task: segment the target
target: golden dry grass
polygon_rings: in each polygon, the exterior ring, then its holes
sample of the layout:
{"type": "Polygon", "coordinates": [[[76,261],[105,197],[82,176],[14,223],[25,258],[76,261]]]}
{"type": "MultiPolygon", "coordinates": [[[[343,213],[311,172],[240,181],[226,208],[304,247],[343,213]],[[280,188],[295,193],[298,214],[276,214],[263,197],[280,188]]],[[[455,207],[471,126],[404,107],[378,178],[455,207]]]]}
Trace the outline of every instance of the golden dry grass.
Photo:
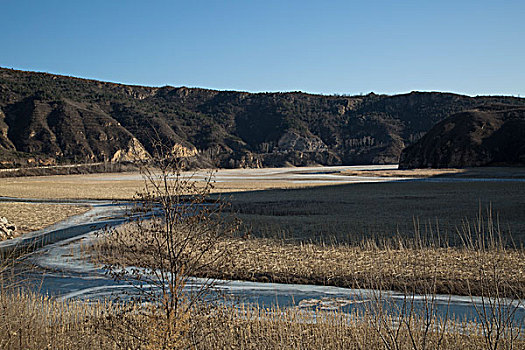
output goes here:
{"type": "MultiPolygon", "coordinates": [[[[424,294],[430,290],[442,294],[471,295],[480,295],[488,287],[480,282],[494,282],[493,272],[503,278],[506,288],[504,293],[513,297],[525,297],[525,249],[508,249],[495,243],[490,247],[466,246],[454,248],[433,247],[422,243],[417,245],[399,237],[379,246],[371,242],[364,242],[360,245],[324,245],[309,243],[288,243],[276,239],[232,238],[226,239],[219,245],[220,249],[227,249],[229,258],[218,263],[213,258],[218,252],[210,251],[203,255],[203,265],[208,266],[205,271],[198,272],[203,276],[229,280],[327,285],[355,288],[377,288],[424,294]]],[[[111,235],[100,238],[89,249],[95,261],[107,264],[138,265],[153,266],[152,256],[135,240],[135,225],[125,224],[117,229],[119,239],[123,242],[131,242],[133,254],[129,255],[113,243],[111,235]],[[135,254],[142,251],[139,258],[135,254]]]]}
{"type": "Polygon", "coordinates": [[[0,216],[5,216],[9,221],[17,226],[17,234],[21,234],[41,229],[48,226],[65,219],[71,216],[80,214],[89,210],[88,206],[63,205],[55,204],[32,203],[0,202],[0,216]]]}
{"type": "Polygon", "coordinates": [[[93,175],[63,175],[36,177],[6,178],[0,179],[0,193],[5,196],[20,198],[44,198],[67,199],[131,199],[142,186],[144,181],[138,180],[106,181],[102,180],[98,180],[99,174],[93,175]]]}
{"type": "MultiPolygon", "coordinates": [[[[449,324],[451,331],[425,330],[425,322],[417,317],[399,319],[395,318],[381,318],[366,311],[359,315],[345,315],[337,312],[333,313],[316,312],[310,313],[292,309],[277,309],[244,308],[238,309],[225,308],[222,312],[204,318],[215,330],[205,337],[201,348],[226,349],[368,349],[477,349],[487,348],[479,325],[464,322],[449,324]],[[407,320],[406,324],[398,322],[407,320]]],[[[523,338],[511,339],[504,337],[495,349],[516,348],[525,345],[523,338]]],[[[208,329],[203,326],[199,331],[208,329]]]]}
{"type": "MultiPolygon", "coordinates": [[[[425,320],[417,317],[403,318],[403,322],[396,318],[381,317],[367,312],[359,315],[347,315],[337,312],[310,312],[294,309],[266,309],[246,307],[237,308],[218,306],[195,311],[187,321],[184,338],[176,341],[185,348],[202,349],[402,349],[436,348],[445,349],[480,349],[487,348],[481,327],[477,324],[462,323],[449,323],[446,331],[433,327],[427,329],[425,320]]],[[[0,295],[0,348],[12,350],[33,349],[161,349],[155,334],[162,336],[157,321],[147,314],[144,306],[126,306],[100,302],[91,303],[70,301],[63,302],[29,293],[3,291],[0,295]]],[[[524,348],[525,344],[523,337],[512,338],[506,334],[500,338],[496,349],[524,348]]],[[[166,339],[165,344],[171,343],[166,339]]]]}
{"type": "MultiPolygon", "coordinates": [[[[21,291],[11,291],[1,290],[0,295],[0,348],[17,350],[28,349],[113,349],[117,348],[117,344],[97,328],[97,320],[101,319],[107,312],[118,313],[118,307],[107,303],[97,303],[91,304],[79,302],[63,302],[47,297],[21,291]]],[[[138,344],[130,339],[129,343],[137,348],[138,344]]]]}
{"type": "Polygon", "coordinates": [[[431,247],[381,248],[369,245],[357,246],[305,244],[294,244],[273,240],[249,239],[236,241],[232,248],[232,258],[227,266],[222,266],[208,272],[217,278],[272,282],[328,285],[357,288],[373,288],[380,287],[384,289],[425,293],[431,285],[437,293],[464,295],[481,293],[480,274],[483,270],[486,279],[493,277],[485,275],[495,269],[504,278],[509,295],[521,297],[525,296],[525,252],[521,250],[482,250],[463,248],[435,248],[431,247]]]}

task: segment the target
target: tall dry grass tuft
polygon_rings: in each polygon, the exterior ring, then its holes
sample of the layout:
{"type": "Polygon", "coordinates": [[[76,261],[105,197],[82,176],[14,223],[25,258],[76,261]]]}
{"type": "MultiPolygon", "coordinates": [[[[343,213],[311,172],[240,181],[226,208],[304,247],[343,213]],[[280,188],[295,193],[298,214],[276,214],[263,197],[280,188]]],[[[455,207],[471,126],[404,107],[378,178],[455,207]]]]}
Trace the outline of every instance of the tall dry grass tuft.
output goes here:
{"type": "Polygon", "coordinates": [[[4,291],[0,292],[0,349],[75,349],[112,348],[106,336],[96,328],[93,320],[101,316],[113,307],[106,303],[90,304],[67,302],[62,302],[26,291],[19,290],[4,291]]]}
{"type": "MultiPolygon", "coordinates": [[[[470,328],[466,334],[470,337],[473,331],[480,340],[479,348],[490,349],[514,349],[523,346],[525,321],[517,315],[524,304],[525,286],[522,279],[515,280],[509,269],[509,256],[523,262],[523,249],[510,248],[498,223],[493,218],[490,208],[485,218],[480,214],[472,224],[465,220],[458,233],[464,245],[459,250],[475,263],[476,269],[470,272],[471,276],[465,281],[477,321],[474,323],[475,331],[470,328]]],[[[367,304],[366,312],[367,318],[387,349],[402,349],[400,335],[404,333],[410,340],[413,349],[442,349],[444,339],[451,333],[462,333],[466,331],[458,331],[456,325],[450,325],[449,307],[443,317],[436,313],[436,295],[439,287],[437,278],[442,262],[437,259],[417,267],[419,273],[430,277],[421,281],[406,279],[404,289],[404,300],[399,305],[383,295],[395,276],[388,276],[384,274],[370,275],[367,285],[372,287],[372,302],[367,304]]],[[[416,240],[410,249],[422,250],[433,249],[432,245],[422,244],[422,240],[416,240]]],[[[398,243],[397,249],[404,250],[404,243],[398,243]]]]}
{"type": "MultiPolygon", "coordinates": [[[[485,218],[480,214],[474,224],[464,223],[460,235],[464,244],[473,254],[473,258],[479,261],[480,266],[474,287],[481,300],[479,304],[473,303],[482,329],[486,348],[491,349],[508,348],[508,344],[512,345],[515,339],[522,338],[525,326],[525,320],[516,316],[519,309],[524,307],[525,289],[522,285],[517,285],[509,282],[509,277],[505,266],[509,250],[519,251],[521,261],[525,259],[523,248],[519,249],[515,248],[514,242],[508,242],[508,237],[504,237],[498,219],[494,220],[490,207],[485,218]],[[513,295],[513,300],[507,297],[513,295]]],[[[469,291],[473,290],[469,283],[469,291]]]]}
{"type": "MultiPolygon", "coordinates": [[[[437,324],[430,328],[426,320],[416,315],[399,319],[389,315],[382,317],[368,311],[346,314],[339,312],[306,311],[308,310],[249,307],[240,307],[236,309],[224,307],[194,318],[202,326],[193,331],[207,333],[199,334],[201,341],[195,347],[199,349],[229,349],[233,348],[246,349],[468,349],[485,349],[483,331],[477,324],[457,321],[448,321],[446,329],[440,329],[437,324]]],[[[525,339],[519,338],[511,342],[502,343],[499,349],[518,349],[525,346],[525,339]]]]}

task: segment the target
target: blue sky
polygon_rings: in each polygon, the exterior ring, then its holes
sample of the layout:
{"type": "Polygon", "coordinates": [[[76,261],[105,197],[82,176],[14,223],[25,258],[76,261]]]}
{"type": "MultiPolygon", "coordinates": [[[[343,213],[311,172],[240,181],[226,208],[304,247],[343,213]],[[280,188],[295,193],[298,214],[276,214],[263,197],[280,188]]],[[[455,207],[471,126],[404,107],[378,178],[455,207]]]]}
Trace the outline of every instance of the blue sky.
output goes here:
{"type": "Polygon", "coordinates": [[[328,1],[245,0],[241,1],[116,1],[0,0],[0,66],[18,69],[40,71],[132,84],[158,86],[164,85],[201,87],[225,90],[261,91],[304,91],[323,94],[400,93],[416,90],[433,91],[449,91],[473,95],[500,94],[525,96],[525,1],[447,1],[328,1]]]}

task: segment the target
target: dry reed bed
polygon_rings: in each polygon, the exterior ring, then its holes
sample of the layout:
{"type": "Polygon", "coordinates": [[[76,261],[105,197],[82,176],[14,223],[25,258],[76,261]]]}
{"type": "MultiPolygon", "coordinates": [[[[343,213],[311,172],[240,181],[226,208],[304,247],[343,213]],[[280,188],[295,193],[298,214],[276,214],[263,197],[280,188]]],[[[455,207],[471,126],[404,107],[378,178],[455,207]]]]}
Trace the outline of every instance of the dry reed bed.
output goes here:
{"type": "MultiPolygon", "coordinates": [[[[230,238],[218,245],[222,249],[229,249],[229,259],[219,265],[214,263],[212,258],[216,252],[211,251],[202,258],[210,259],[208,268],[202,272],[203,276],[225,279],[270,282],[326,285],[355,288],[374,288],[394,290],[403,292],[455,294],[460,295],[480,295],[488,285],[493,286],[495,281],[505,286],[503,293],[511,297],[525,297],[525,251],[521,249],[507,249],[501,245],[482,248],[467,246],[456,248],[443,248],[428,246],[403,244],[400,237],[397,241],[386,242],[380,247],[374,243],[363,243],[359,246],[351,245],[325,245],[310,243],[287,243],[281,240],[248,238],[230,238]]],[[[107,264],[136,265],[136,254],[142,249],[139,245],[129,257],[125,251],[114,245],[110,235],[96,241],[91,248],[95,260],[107,264]]],[[[133,225],[129,224],[119,227],[119,237],[125,241],[127,233],[131,243],[133,238],[133,225]]],[[[148,266],[149,256],[148,251],[143,251],[141,260],[148,266]]]]}
{"type": "Polygon", "coordinates": [[[0,216],[4,216],[8,218],[8,220],[17,226],[17,234],[21,234],[41,229],[55,223],[63,220],[71,216],[80,214],[89,210],[88,206],[61,205],[57,204],[30,203],[0,202],[0,216]]]}
{"type": "Polygon", "coordinates": [[[525,255],[523,250],[502,250],[492,249],[483,251],[465,248],[389,248],[321,245],[315,244],[292,244],[274,240],[250,239],[236,241],[230,248],[234,252],[228,266],[209,271],[211,275],[221,278],[288,283],[315,284],[357,288],[372,288],[377,287],[405,292],[426,292],[431,285],[437,293],[464,295],[481,294],[481,279],[493,279],[491,272],[495,272],[506,281],[508,296],[525,296],[525,255]]]}
{"type": "Polygon", "coordinates": [[[107,309],[112,309],[111,305],[102,303],[98,304],[88,304],[77,302],[61,302],[47,297],[19,291],[11,291],[1,290],[0,295],[0,349],[92,349],[96,348],[105,349],[112,349],[116,347],[106,337],[97,330],[95,320],[101,318],[107,309]]]}
{"type": "Polygon", "coordinates": [[[414,237],[417,222],[422,235],[438,235],[452,245],[460,242],[452,240],[459,238],[456,232],[466,220],[470,221],[481,214],[485,215],[491,207],[494,220],[501,222],[501,229],[512,238],[517,245],[525,244],[525,212],[523,208],[523,198],[525,198],[525,182],[483,182],[440,183],[426,182],[397,182],[341,185],[289,190],[273,190],[254,192],[237,193],[232,195],[232,204],[246,227],[250,228],[254,236],[273,238],[285,237],[326,242],[333,238],[340,242],[356,243],[371,237],[384,238],[399,234],[405,237],[414,237]]]}
{"type": "MultiPolygon", "coordinates": [[[[295,309],[265,309],[245,307],[234,308],[223,306],[208,307],[204,310],[196,310],[181,323],[176,342],[172,339],[162,339],[157,318],[145,312],[145,307],[125,306],[101,302],[90,303],[69,301],[65,302],[20,291],[8,292],[4,290],[0,294],[0,348],[5,349],[122,349],[160,349],[167,344],[177,344],[178,348],[209,349],[415,349],[423,348],[460,349],[482,349],[488,347],[481,328],[477,324],[461,323],[449,324],[446,331],[435,327],[427,328],[424,319],[412,317],[405,322],[368,313],[350,316],[340,313],[309,312],[295,309]]],[[[500,338],[496,349],[524,348],[525,344],[523,337],[516,332],[516,336],[500,338]]]]}

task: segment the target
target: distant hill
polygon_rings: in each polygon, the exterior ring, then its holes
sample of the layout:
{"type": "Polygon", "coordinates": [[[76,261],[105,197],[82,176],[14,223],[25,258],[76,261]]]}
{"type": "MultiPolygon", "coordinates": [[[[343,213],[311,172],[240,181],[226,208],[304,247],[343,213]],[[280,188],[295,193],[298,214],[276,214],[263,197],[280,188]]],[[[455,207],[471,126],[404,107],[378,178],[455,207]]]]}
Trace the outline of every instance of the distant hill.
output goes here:
{"type": "Polygon", "coordinates": [[[60,164],[126,160],[134,152],[145,154],[153,150],[153,140],[159,139],[182,156],[197,158],[201,166],[242,167],[301,165],[372,164],[397,163],[402,150],[421,138],[431,127],[451,114],[492,104],[525,106],[525,99],[509,97],[470,97],[447,93],[431,93],[415,92],[402,95],[330,96],[306,94],[301,92],[279,93],[252,93],[180,87],[148,87],[124,85],[41,73],[27,72],[0,68],[0,167],[12,167],[29,164],[60,164]]]}
{"type": "Polygon", "coordinates": [[[434,126],[421,140],[403,150],[400,158],[399,167],[403,169],[416,168],[429,168],[466,167],[500,165],[525,165],[525,108],[518,106],[514,107],[502,105],[486,106],[472,110],[455,114],[434,126]]]}

